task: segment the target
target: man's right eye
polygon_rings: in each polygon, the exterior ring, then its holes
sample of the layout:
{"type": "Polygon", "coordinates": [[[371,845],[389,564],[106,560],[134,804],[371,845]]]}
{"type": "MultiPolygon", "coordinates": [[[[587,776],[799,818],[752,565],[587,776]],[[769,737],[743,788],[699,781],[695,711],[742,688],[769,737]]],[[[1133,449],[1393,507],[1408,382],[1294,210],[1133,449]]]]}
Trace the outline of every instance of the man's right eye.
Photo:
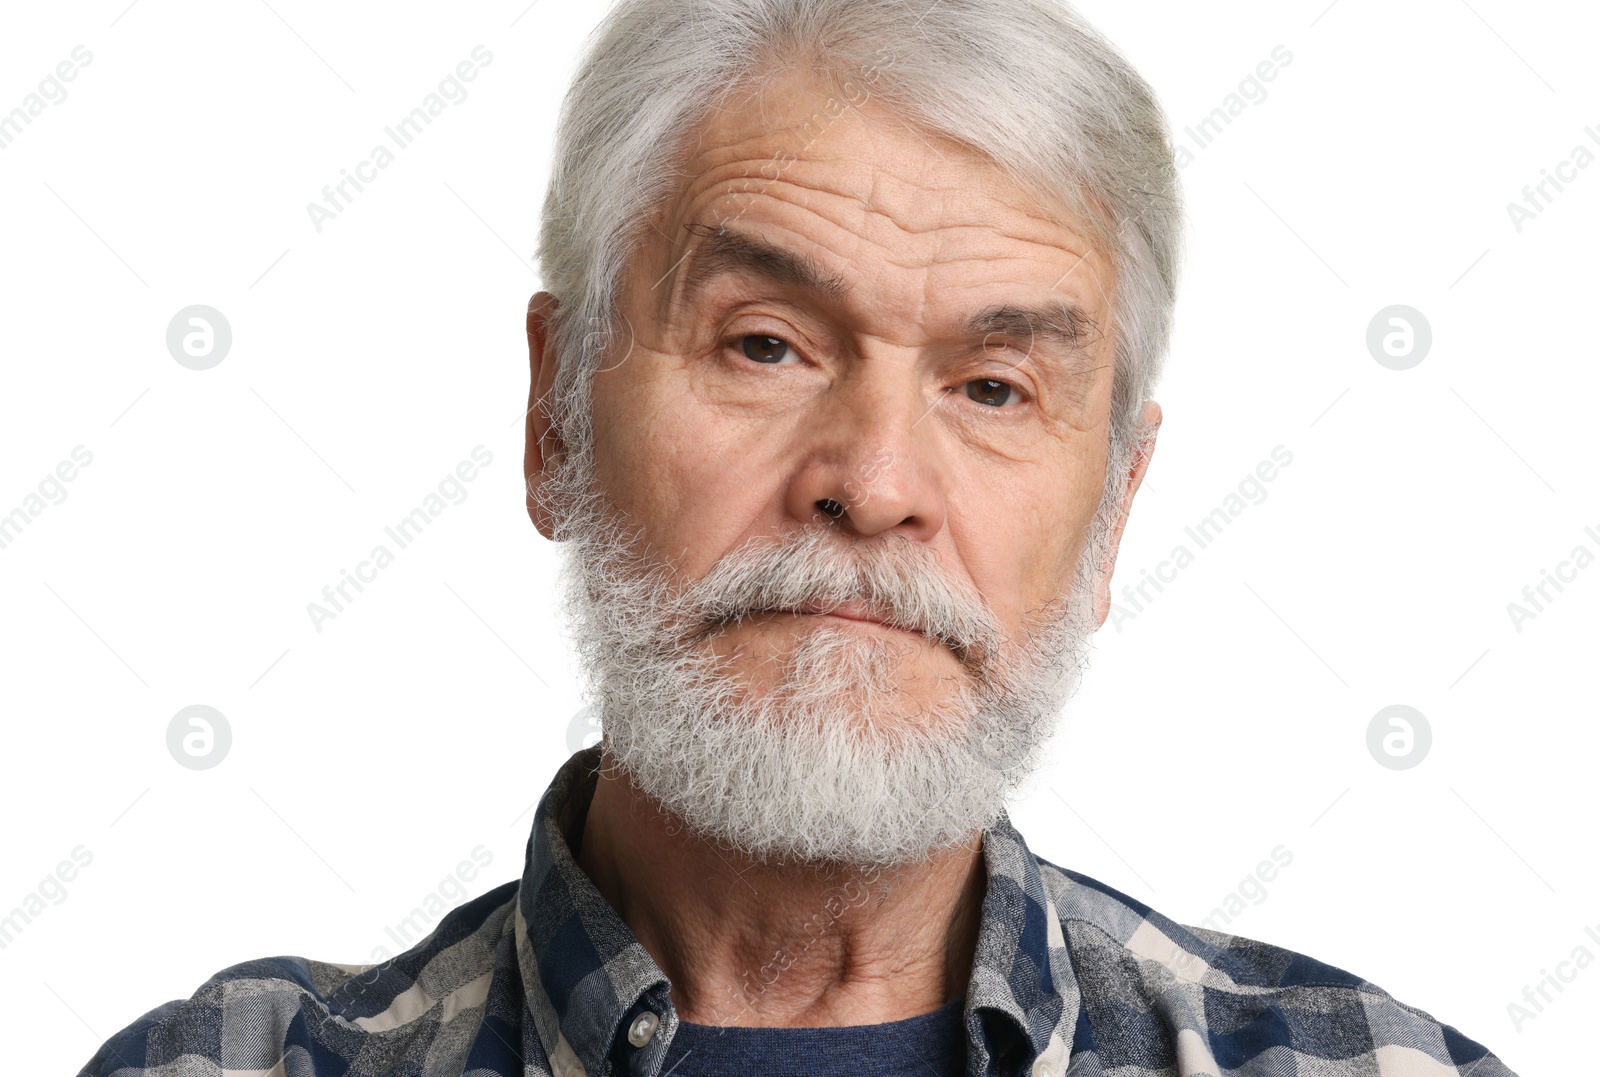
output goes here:
{"type": "Polygon", "coordinates": [[[745,355],[750,359],[758,363],[775,364],[782,362],[790,353],[790,346],[780,338],[764,335],[747,335],[742,338],[742,348],[745,355]]]}

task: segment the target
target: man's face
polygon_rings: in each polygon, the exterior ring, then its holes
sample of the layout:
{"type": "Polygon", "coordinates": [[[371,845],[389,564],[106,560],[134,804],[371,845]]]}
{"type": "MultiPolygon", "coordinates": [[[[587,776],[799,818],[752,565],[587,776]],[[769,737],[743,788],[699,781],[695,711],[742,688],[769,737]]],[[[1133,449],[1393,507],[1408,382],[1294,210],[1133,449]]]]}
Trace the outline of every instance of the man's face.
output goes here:
{"type": "MultiPolygon", "coordinates": [[[[1111,381],[1110,266],[1082,235],[1052,219],[975,153],[915,132],[871,101],[831,117],[827,85],[787,75],[704,125],[679,192],[631,263],[619,293],[624,326],[593,385],[598,483],[648,543],[686,579],[697,579],[740,544],[820,521],[864,542],[900,535],[927,548],[948,575],[973,585],[1011,635],[1020,632],[1026,613],[1059,597],[1071,579],[1104,483],[1111,381]],[[828,498],[845,508],[836,521],[817,505],[828,498]]],[[[836,617],[797,613],[763,615],[725,627],[716,643],[756,690],[799,637],[836,617]]],[[[909,710],[943,695],[960,668],[949,649],[918,634],[850,620],[853,631],[891,636],[906,646],[901,681],[909,710]]]]}
{"type": "MultiPolygon", "coordinates": [[[[894,864],[973,837],[1030,767],[1083,666],[1089,635],[1104,616],[1108,564],[1091,564],[1117,535],[1137,481],[1103,507],[1112,376],[1111,285],[1106,258],[971,152],[913,131],[870,101],[842,111],[825,86],[790,75],[714,114],[699,133],[675,196],[654,220],[618,287],[621,332],[608,342],[592,387],[592,432],[547,459],[540,411],[529,422],[534,519],[568,541],[567,601],[577,646],[601,703],[608,754],[645,793],[696,830],[755,855],[894,864]]],[[[537,397],[551,389],[543,313],[530,313],[537,397]]]]}

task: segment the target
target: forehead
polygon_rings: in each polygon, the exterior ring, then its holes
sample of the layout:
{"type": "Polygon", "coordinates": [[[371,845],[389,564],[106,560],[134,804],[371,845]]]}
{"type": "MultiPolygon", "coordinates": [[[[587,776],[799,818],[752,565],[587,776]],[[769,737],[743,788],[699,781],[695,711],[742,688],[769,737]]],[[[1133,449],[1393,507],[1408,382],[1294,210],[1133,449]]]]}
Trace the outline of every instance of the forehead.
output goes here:
{"type": "Polygon", "coordinates": [[[656,216],[642,260],[663,314],[680,293],[702,239],[720,227],[755,234],[798,252],[829,275],[857,285],[853,292],[870,294],[879,314],[923,318],[934,295],[943,303],[966,297],[968,306],[980,306],[999,289],[1067,299],[1100,324],[1113,296],[1109,262],[1062,207],[1044,204],[1017,185],[993,162],[965,145],[909,123],[872,97],[870,85],[843,83],[797,67],[737,93],[710,115],[688,140],[676,190],[656,216]]]}

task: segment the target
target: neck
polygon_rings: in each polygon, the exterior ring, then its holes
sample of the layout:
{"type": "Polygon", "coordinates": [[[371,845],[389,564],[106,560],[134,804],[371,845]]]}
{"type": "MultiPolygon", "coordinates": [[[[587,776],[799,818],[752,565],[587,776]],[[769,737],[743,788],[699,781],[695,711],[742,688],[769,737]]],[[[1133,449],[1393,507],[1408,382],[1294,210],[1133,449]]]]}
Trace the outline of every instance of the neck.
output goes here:
{"type": "Polygon", "coordinates": [[[985,885],[980,835],[918,863],[890,868],[807,863],[765,864],[698,837],[634,787],[608,755],[603,761],[577,855],[579,864],[671,981],[673,1004],[682,1020],[719,1026],[816,1027],[882,1023],[928,1013],[965,992],[976,945],[985,885]]]}

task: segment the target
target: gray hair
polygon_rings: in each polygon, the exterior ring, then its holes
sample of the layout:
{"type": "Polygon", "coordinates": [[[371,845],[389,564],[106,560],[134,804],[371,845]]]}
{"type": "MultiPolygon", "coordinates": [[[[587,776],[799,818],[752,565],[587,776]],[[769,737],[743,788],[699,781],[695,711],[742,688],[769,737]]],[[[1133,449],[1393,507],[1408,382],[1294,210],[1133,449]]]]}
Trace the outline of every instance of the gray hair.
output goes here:
{"type": "Polygon", "coordinates": [[[1152,90],[1118,51],[1061,0],[620,0],[595,32],[562,108],[537,254],[545,287],[558,301],[549,341],[561,363],[548,409],[558,434],[569,444],[588,445],[592,438],[592,375],[611,335],[618,281],[652,214],[671,196],[686,140],[735,91],[765,78],[773,67],[815,61],[855,98],[862,86],[898,116],[977,150],[1029,193],[1070,213],[1111,260],[1116,293],[1111,322],[1115,368],[1105,500],[1118,501],[1134,456],[1149,435],[1139,415],[1160,374],[1169,339],[1181,248],[1180,192],[1167,123],[1152,90]]]}

